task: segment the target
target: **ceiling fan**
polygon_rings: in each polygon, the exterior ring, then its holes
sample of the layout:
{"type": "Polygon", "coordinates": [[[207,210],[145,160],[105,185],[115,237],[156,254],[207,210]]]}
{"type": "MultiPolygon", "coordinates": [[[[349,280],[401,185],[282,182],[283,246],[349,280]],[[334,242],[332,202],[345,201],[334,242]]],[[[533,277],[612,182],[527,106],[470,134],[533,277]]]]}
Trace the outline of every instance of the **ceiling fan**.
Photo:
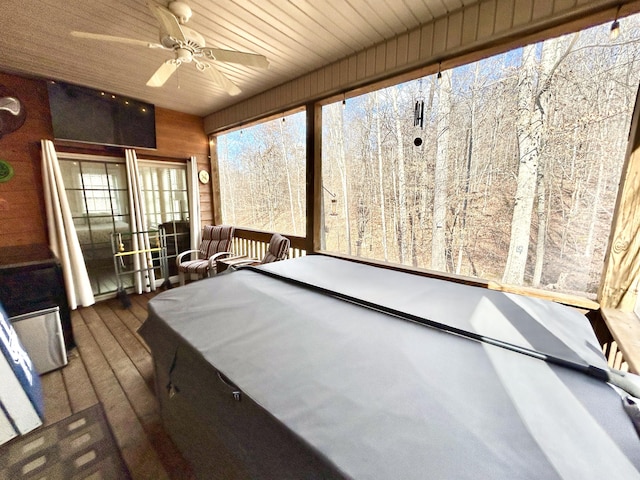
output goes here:
{"type": "Polygon", "coordinates": [[[215,48],[206,47],[204,38],[199,33],[185,25],[192,15],[191,8],[185,3],[181,1],[172,1],[165,7],[150,1],[147,5],[160,24],[160,43],[153,43],[141,40],[86,32],[72,31],[71,36],[89,39],[144,46],[150,48],[157,48],[174,51],[174,57],[164,62],[149,79],[146,85],[153,87],[162,87],[181,64],[188,63],[194,63],[196,69],[209,75],[210,79],[225,90],[229,95],[238,95],[242,90],[213,65],[208,61],[213,61],[234,63],[257,68],[268,68],[269,62],[265,56],[256,54],[215,48]]]}

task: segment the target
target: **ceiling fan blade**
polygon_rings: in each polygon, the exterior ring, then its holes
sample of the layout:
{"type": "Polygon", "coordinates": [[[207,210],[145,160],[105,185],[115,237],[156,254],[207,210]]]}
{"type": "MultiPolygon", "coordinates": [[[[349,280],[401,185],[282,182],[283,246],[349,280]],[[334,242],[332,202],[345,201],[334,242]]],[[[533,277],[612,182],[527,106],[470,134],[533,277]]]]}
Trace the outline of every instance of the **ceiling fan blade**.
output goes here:
{"type": "Polygon", "coordinates": [[[203,48],[202,50],[209,59],[225,62],[241,64],[244,65],[259,68],[269,68],[269,62],[266,57],[262,55],[215,48],[203,48]]]}
{"type": "Polygon", "coordinates": [[[205,63],[201,62],[201,65],[205,68],[201,69],[208,72],[213,82],[220,86],[231,96],[235,96],[241,93],[241,89],[230,80],[219,70],[212,65],[205,63]]]}
{"type": "Polygon", "coordinates": [[[160,66],[148,81],[145,85],[152,87],[159,87],[163,86],[166,82],[176,70],[179,65],[175,60],[168,60],[160,66]]]}
{"type": "Polygon", "coordinates": [[[163,30],[171,37],[182,42],[186,42],[186,38],[176,17],[165,7],[150,1],[147,5],[154,15],[160,24],[163,30]]]}
{"type": "Polygon", "coordinates": [[[127,44],[143,46],[150,48],[161,48],[165,49],[165,47],[159,44],[130,38],[112,36],[108,35],[98,34],[87,32],[75,31],[71,31],[70,35],[75,37],[96,40],[113,42],[127,44]]]}

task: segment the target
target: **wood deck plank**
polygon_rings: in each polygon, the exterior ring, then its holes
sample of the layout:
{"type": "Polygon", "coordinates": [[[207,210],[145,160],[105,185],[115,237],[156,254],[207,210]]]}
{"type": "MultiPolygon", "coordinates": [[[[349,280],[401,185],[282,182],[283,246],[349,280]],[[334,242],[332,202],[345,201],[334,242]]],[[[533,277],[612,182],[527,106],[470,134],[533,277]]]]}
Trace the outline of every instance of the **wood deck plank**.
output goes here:
{"type": "Polygon", "coordinates": [[[127,465],[134,479],[174,479],[194,480],[193,471],[163,428],[158,403],[153,392],[153,366],[151,356],[145,343],[136,332],[146,316],[146,308],[148,301],[155,293],[131,296],[133,309],[124,309],[117,299],[103,301],[91,307],[86,307],[72,312],[72,321],[77,348],[68,352],[69,363],[61,369],[41,376],[45,400],[46,422],[50,424],[67,417],[96,403],[101,402],[127,465]]]}
{"type": "Polygon", "coordinates": [[[138,330],[144,321],[140,319],[143,318],[146,320],[146,309],[139,306],[136,302],[132,300],[132,305],[128,308],[123,307],[121,303],[116,299],[112,299],[103,303],[110,307],[113,312],[120,318],[122,322],[136,338],[138,341],[146,351],[145,355],[150,354],[150,350],[143,338],[138,334],[138,330]],[[136,313],[137,309],[144,313],[136,313]]]}
{"type": "Polygon", "coordinates": [[[152,292],[144,295],[135,295],[131,296],[132,302],[132,306],[134,303],[144,309],[144,318],[140,319],[143,321],[146,319],[146,315],[148,303],[148,301],[161,291],[157,290],[156,292],[152,292]]]}
{"type": "MultiPolygon", "coordinates": [[[[108,342],[103,330],[107,330],[105,326],[100,327],[101,320],[95,309],[90,307],[81,310],[83,322],[74,324],[74,330],[80,352],[87,367],[91,381],[95,387],[97,396],[104,406],[106,414],[124,458],[133,478],[149,478],[160,479],[169,478],[138,417],[129,399],[133,392],[125,392],[116,375],[118,362],[111,358],[117,351],[112,342],[108,342]],[[97,335],[90,329],[91,324],[97,335]],[[116,371],[112,368],[115,363],[116,371]]],[[[142,389],[136,387],[136,393],[146,390],[146,386],[142,389]]]]}
{"type": "Polygon", "coordinates": [[[146,344],[137,333],[137,329],[132,331],[128,323],[132,316],[127,310],[119,309],[110,302],[105,302],[95,307],[96,311],[100,316],[105,325],[131,361],[135,366],[147,385],[151,386],[149,391],[153,391],[153,363],[146,344]]]}
{"type": "MultiPolygon", "coordinates": [[[[78,349],[76,348],[68,352],[68,365],[61,369],[62,376],[69,400],[71,411],[74,414],[98,403],[98,399],[93,386],[90,380],[82,358],[78,349]]],[[[80,314],[77,310],[71,312],[72,321],[81,321],[80,314]]]]}
{"type": "Polygon", "coordinates": [[[62,375],[61,370],[56,370],[40,376],[43,391],[45,419],[42,425],[47,426],[57,422],[71,415],[72,411],[62,375]]]}
{"type": "Polygon", "coordinates": [[[77,413],[98,403],[98,399],[90,380],[81,356],[75,348],[69,355],[69,363],[61,371],[65,386],[68,396],[72,414],[77,413]]]}
{"type": "MultiPolygon", "coordinates": [[[[140,317],[144,315],[146,318],[146,310],[138,305],[134,300],[131,300],[131,306],[127,308],[123,306],[121,302],[118,299],[114,298],[101,303],[101,305],[108,305],[114,312],[118,311],[127,313],[126,326],[134,333],[142,325],[143,321],[140,317]],[[132,312],[138,309],[145,313],[137,315],[132,312]]],[[[130,295],[130,300],[134,295],[130,295]]]]}
{"type": "Polygon", "coordinates": [[[147,302],[145,302],[143,306],[139,301],[134,299],[130,308],[128,309],[135,318],[141,324],[146,320],[147,314],[147,302]]]}

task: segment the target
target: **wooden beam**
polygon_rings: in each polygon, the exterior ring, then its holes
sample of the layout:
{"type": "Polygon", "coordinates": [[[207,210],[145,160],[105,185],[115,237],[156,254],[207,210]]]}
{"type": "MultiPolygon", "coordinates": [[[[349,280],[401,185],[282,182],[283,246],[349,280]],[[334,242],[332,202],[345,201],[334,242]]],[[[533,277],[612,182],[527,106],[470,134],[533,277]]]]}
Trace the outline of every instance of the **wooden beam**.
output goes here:
{"type": "Polygon", "coordinates": [[[321,250],[322,228],[322,165],[321,161],[322,129],[322,110],[320,104],[308,103],[306,109],[306,160],[306,208],[307,212],[306,235],[306,254],[312,254],[321,250]]]}
{"type": "Polygon", "coordinates": [[[602,317],[617,344],[618,348],[622,353],[624,359],[627,363],[631,372],[636,373],[640,373],[640,322],[635,314],[631,312],[624,312],[619,310],[607,308],[601,308],[602,317]]]}
{"type": "Polygon", "coordinates": [[[607,252],[598,297],[600,303],[602,307],[614,308],[629,312],[633,311],[636,303],[638,284],[640,280],[640,89],[639,89],[633,114],[626,156],[622,171],[607,252]]]}
{"type": "Polygon", "coordinates": [[[210,154],[211,170],[210,187],[212,191],[213,222],[216,226],[222,224],[221,199],[219,165],[217,153],[217,136],[212,136],[210,140],[210,154]]]}

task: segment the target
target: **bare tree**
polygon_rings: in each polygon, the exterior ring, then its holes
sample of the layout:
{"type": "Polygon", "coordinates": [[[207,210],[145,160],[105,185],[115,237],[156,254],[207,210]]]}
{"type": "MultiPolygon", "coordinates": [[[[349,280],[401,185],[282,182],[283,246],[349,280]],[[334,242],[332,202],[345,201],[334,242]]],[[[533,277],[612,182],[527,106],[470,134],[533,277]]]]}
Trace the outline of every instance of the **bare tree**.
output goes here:
{"type": "Polygon", "coordinates": [[[377,151],[378,175],[379,210],[380,211],[381,233],[381,240],[383,252],[383,258],[386,262],[388,260],[387,237],[386,225],[385,204],[384,178],[383,167],[382,137],[381,132],[381,122],[380,103],[378,94],[378,90],[374,92],[375,110],[376,132],[376,147],[377,151]]]}
{"type": "Polygon", "coordinates": [[[285,120],[284,117],[280,123],[280,132],[281,142],[282,156],[286,178],[287,188],[289,199],[289,208],[293,230],[293,234],[297,234],[296,219],[291,178],[288,155],[287,152],[287,143],[285,139],[285,135],[284,128],[285,120]]]}
{"type": "Polygon", "coordinates": [[[332,128],[331,127],[332,137],[336,141],[335,149],[336,161],[340,175],[340,179],[343,201],[344,229],[346,240],[347,250],[347,254],[351,255],[351,235],[349,199],[349,190],[348,186],[349,172],[345,146],[344,131],[344,106],[336,104],[331,106],[332,128]]]}
{"type": "MultiPolygon", "coordinates": [[[[536,44],[523,47],[523,62],[520,72],[518,86],[518,106],[516,131],[518,139],[519,161],[516,194],[511,226],[510,246],[503,278],[504,283],[523,284],[530,242],[531,221],[537,184],[542,186],[543,178],[541,159],[546,115],[545,106],[548,93],[554,73],[562,61],[570,52],[578,38],[576,33],[563,53],[562,39],[553,39],[543,42],[539,65],[537,59],[536,44]]],[[[543,190],[538,196],[539,206],[539,225],[544,228],[546,224],[545,194],[543,190]]],[[[542,258],[544,253],[544,234],[538,246],[537,256],[542,258]]]]}
{"type": "Polygon", "coordinates": [[[405,263],[407,256],[407,240],[406,236],[407,228],[407,207],[405,167],[405,158],[402,129],[401,126],[401,119],[398,107],[398,86],[390,88],[393,109],[396,141],[396,161],[397,191],[396,204],[398,207],[398,219],[396,233],[398,245],[399,259],[399,263],[405,263]]]}
{"type": "Polygon", "coordinates": [[[431,268],[442,271],[447,271],[446,254],[446,224],[448,161],[447,157],[448,153],[451,101],[451,82],[452,70],[443,71],[440,81],[438,103],[437,141],[434,180],[433,211],[431,268]]]}

